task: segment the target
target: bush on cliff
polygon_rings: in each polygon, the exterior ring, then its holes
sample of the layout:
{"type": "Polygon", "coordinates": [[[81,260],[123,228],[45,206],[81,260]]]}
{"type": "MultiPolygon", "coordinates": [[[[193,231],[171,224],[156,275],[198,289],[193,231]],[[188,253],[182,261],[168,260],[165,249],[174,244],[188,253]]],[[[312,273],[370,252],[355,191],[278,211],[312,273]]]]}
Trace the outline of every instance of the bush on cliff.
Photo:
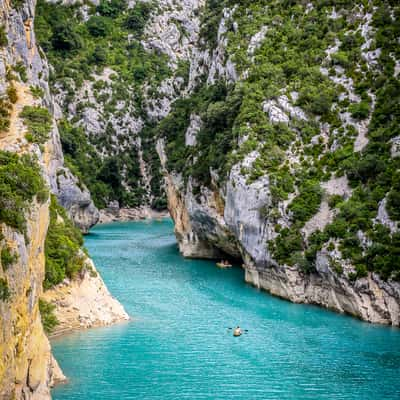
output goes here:
{"type": "Polygon", "coordinates": [[[289,210],[294,214],[292,218],[295,223],[303,224],[314,215],[315,215],[319,208],[321,202],[322,196],[322,190],[317,182],[311,181],[306,181],[300,188],[300,192],[298,196],[293,199],[289,206],[289,210]]]}
{"type": "Polygon", "coordinates": [[[2,248],[0,256],[2,268],[3,268],[3,271],[7,270],[12,264],[16,262],[18,258],[17,254],[13,253],[10,249],[9,247],[6,247],[2,248]]]}
{"type": "Polygon", "coordinates": [[[141,38],[143,34],[145,26],[147,22],[150,17],[151,11],[153,7],[151,3],[147,3],[140,1],[135,4],[135,6],[131,9],[130,9],[124,21],[124,27],[129,30],[134,32],[135,38],[141,38]]]}
{"type": "Polygon", "coordinates": [[[68,217],[63,207],[58,204],[56,198],[52,195],[50,207],[50,222],[45,243],[45,256],[46,260],[45,277],[43,285],[45,290],[61,282],[67,277],[73,279],[77,273],[81,271],[84,266],[84,257],[82,253],[83,238],[81,232],[76,228],[68,217]]]}
{"type": "Polygon", "coordinates": [[[24,213],[37,193],[45,189],[44,182],[37,163],[30,155],[25,154],[21,156],[11,152],[0,151],[0,221],[16,229],[21,232],[25,232],[26,220],[24,213]]]}
{"type": "Polygon", "coordinates": [[[4,47],[7,46],[8,42],[7,34],[4,26],[2,24],[0,27],[0,47],[4,47]]]}
{"type": "Polygon", "coordinates": [[[56,306],[42,299],[39,299],[39,308],[43,327],[46,333],[47,334],[51,334],[54,329],[59,323],[54,313],[55,307],[56,306]]]}
{"type": "Polygon", "coordinates": [[[7,281],[3,278],[0,278],[0,301],[6,302],[10,297],[11,295],[11,293],[9,289],[7,281]]]}
{"type": "Polygon", "coordinates": [[[28,128],[30,141],[42,144],[46,142],[49,136],[50,131],[52,127],[52,118],[48,110],[45,108],[37,106],[25,106],[20,114],[20,117],[23,118],[24,122],[28,128]]]}

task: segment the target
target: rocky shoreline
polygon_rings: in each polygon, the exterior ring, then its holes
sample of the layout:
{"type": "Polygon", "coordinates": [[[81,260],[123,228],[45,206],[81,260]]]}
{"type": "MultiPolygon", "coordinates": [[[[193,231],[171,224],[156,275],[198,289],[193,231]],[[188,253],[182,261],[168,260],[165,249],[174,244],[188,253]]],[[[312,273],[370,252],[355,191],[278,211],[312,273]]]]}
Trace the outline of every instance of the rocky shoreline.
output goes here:
{"type": "Polygon", "coordinates": [[[147,206],[143,206],[135,208],[119,208],[119,204],[112,204],[108,207],[100,210],[100,215],[98,223],[101,224],[115,222],[123,222],[144,220],[153,219],[157,219],[168,218],[170,215],[167,210],[163,211],[158,211],[151,208],[147,206]]]}
{"type": "Polygon", "coordinates": [[[101,277],[98,273],[91,259],[86,259],[86,267],[83,273],[74,280],[67,279],[60,284],[44,292],[43,299],[56,306],[54,313],[59,323],[51,334],[51,338],[78,330],[96,327],[106,326],[130,320],[129,316],[122,305],[111,295],[101,277]]]}

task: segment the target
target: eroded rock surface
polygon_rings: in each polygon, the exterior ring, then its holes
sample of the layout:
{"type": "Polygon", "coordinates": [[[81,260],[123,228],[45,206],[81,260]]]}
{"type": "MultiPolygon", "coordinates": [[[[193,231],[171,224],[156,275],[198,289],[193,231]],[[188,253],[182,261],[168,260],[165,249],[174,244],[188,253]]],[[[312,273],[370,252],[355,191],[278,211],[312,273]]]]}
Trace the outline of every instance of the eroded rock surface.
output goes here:
{"type": "Polygon", "coordinates": [[[56,306],[55,315],[59,322],[56,328],[52,333],[52,336],[57,336],[70,331],[86,328],[111,325],[119,322],[128,321],[129,317],[121,304],[114,298],[111,295],[97,271],[93,263],[90,259],[85,259],[86,266],[82,273],[76,279],[72,280],[67,279],[62,283],[50,289],[45,292],[43,298],[47,301],[56,306]]]}

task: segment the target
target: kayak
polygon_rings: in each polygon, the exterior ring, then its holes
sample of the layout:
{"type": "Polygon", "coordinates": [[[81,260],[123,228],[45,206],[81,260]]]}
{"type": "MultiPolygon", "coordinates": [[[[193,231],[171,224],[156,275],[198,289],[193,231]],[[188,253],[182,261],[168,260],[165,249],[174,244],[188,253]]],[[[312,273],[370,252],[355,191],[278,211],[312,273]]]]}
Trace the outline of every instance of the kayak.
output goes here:
{"type": "Polygon", "coordinates": [[[242,332],[240,331],[236,331],[236,329],[233,333],[233,334],[234,337],[238,337],[242,335],[242,332]]]}
{"type": "Polygon", "coordinates": [[[225,268],[231,268],[232,266],[231,264],[227,264],[219,262],[220,263],[216,263],[217,267],[224,269],[225,268]]]}

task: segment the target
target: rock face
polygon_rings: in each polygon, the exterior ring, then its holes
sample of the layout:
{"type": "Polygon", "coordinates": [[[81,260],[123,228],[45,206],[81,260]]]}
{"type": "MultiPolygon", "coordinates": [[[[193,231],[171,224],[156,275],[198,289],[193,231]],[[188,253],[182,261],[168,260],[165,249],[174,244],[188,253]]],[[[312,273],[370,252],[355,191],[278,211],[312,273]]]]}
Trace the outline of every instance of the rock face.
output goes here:
{"type": "Polygon", "coordinates": [[[34,204],[27,219],[29,243],[25,242],[24,235],[18,234],[10,229],[3,227],[3,233],[9,245],[19,253],[18,262],[9,269],[6,274],[8,283],[12,296],[8,302],[0,302],[1,337],[0,342],[0,399],[31,399],[44,400],[50,398],[49,388],[56,383],[65,379],[55,360],[52,355],[49,342],[43,330],[37,301],[42,294],[42,283],[44,276],[44,244],[48,222],[48,204],[42,205],[34,204]]]}
{"type": "Polygon", "coordinates": [[[77,178],[65,167],[59,167],[57,170],[57,175],[56,180],[57,184],[55,192],[59,202],[67,211],[70,217],[78,228],[84,233],[88,233],[89,229],[97,223],[100,215],[98,210],[93,203],[89,192],[86,187],[80,185],[77,178]]]}
{"type": "MultiPolygon", "coordinates": [[[[9,268],[1,267],[0,278],[7,282],[10,293],[9,298],[0,302],[0,399],[50,400],[50,388],[65,378],[52,355],[49,341],[44,332],[39,311],[39,298],[44,296],[42,286],[45,274],[45,242],[49,221],[49,200],[39,204],[35,199],[28,207],[23,217],[26,223],[26,235],[21,233],[3,223],[0,224],[1,239],[18,257],[9,268]]],[[[7,1],[0,1],[1,25],[5,29],[8,44],[1,47],[0,70],[0,90],[2,98],[11,83],[7,73],[18,65],[20,73],[11,80],[18,97],[10,109],[9,129],[0,133],[0,150],[14,152],[20,155],[28,153],[36,156],[43,176],[51,191],[58,196],[78,225],[85,231],[98,220],[98,213],[91,201],[88,191],[83,187],[79,187],[78,181],[64,165],[59,136],[53,120],[53,127],[46,142],[41,145],[29,142],[25,137],[26,127],[19,115],[24,106],[42,106],[53,110],[53,102],[48,89],[48,68],[46,61],[42,59],[36,46],[33,25],[35,1],[27,0],[18,6],[18,10],[7,1]],[[33,87],[41,88],[44,94],[42,98],[33,97],[33,87]]],[[[100,277],[85,274],[82,281],[86,288],[93,288],[86,294],[85,301],[99,304],[104,308],[109,305],[112,309],[103,319],[96,313],[92,320],[101,323],[108,324],[127,317],[121,305],[111,297],[100,277]],[[98,291],[94,295],[93,287],[98,291]]],[[[84,311],[88,317],[93,308],[84,311]]]]}
{"type": "Polygon", "coordinates": [[[129,320],[129,316],[121,305],[116,299],[112,297],[100,276],[97,272],[93,263],[90,259],[86,259],[86,267],[82,275],[72,281],[68,280],[45,292],[43,298],[56,306],[55,313],[59,323],[52,333],[52,336],[57,336],[64,333],[79,329],[110,325],[120,322],[129,320]]]}
{"type": "MultiPolygon", "coordinates": [[[[274,183],[267,168],[254,179],[247,172],[264,163],[267,155],[260,156],[268,132],[251,137],[251,122],[240,127],[234,157],[240,153],[244,144],[251,148],[239,161],[230,166],[227,178],[221,183],[217,173],[210,168],[211,183],[199,183],[184,171],[193,167],[206,146],[206,140],[199,145],[199,133],[204,125],[205,112],[200,118],[193,110],[181,140],[194,161],[189,161],[178,171],[168,166],[168,149],[180,142],[168,142],[168,137],[162,137],[158,142],[157,150],[163,167],[169,211],[175,223],[175,231],[181,253],[186,257],[216,258],[228,256],[243,260],[246,281],[273,294],[297,303],[312,303],[371,322],[400,326],[400,283],[391,279],[383,280],[377,273],[365,271],[364,276],[354,279],[355,268],[341,253],[340,244],[333,239],[317,251],[312,271],[305,271],[299,264],[289,265],[275,261],[270,244],[279,236],[279,229],[290,229],[293,225],[292,212],[288,206],[298,194],[298,188],[289,189],[287,199],[274,201],[272,190],[274,183]]],[[[270,25],[257,26],[255,9],[242,7],[242,15],[237,15],[240,3],[220,11],[216,41],[212,48],[198,44],[191,49],[189,91],[196,87],[199,75],[210,85],[219,80],[231,85],[235,83],[251,86],[247,80],[252,63],[256,64],[253,79],[258,79],[258,74],[264,67],[258,52],[273,26],[280,24],[271,18],[270,25]],[[242,51],[235,53],[234,45],[228,41],[240,36],[241,41],[235,42],[242,51]],[[243,63],[246,40],[249,63],[243,63]],[[238,67],[232,61],[237,59],[238,67]]],[[[260,93],[257,106],[252,110],[255,114],[262,110],[266,116],[265,125],[281,128],[281,132],[311,123],[318,127],[316,133],[308,142],[315,146],[321,146],[317,153],[334,152],[340,147],[337,130],[314,116],[309,111],[298,106],[299,92],[284,87],[265,100],[260,93]]],[[[307,243],[314,232],[323,231],[340,212],[328,202],[333,196],[348,201],[353,192],[344,173],[330,176],[319,183],[323,194],[316,212],[299,228],[301,240],[307,243]]],[[[355,84],[342,67],[329,68],[335,55],[341,50],[341,43],[337,40],[325,50],[327,68],[321,67],[320,74],[340,86],[338,100],[358,104],[362,100],[355,90],[355,84]]],[[[355,152],[362,152],[369,143],[368,132],[377,97],[369,91],[368,96],[370,107],[368,115],[360,118],[347,111],[339,111],[338,118],[342,124],[341,130],[349,129],[352,133],[351,146],[355,152]]],[[[371,27],[372,15],[361,6],[352,15],[360,21],[358,30],[366,41],[360,47],[362,56],[370,69],[374,69],[379,62],[380,49],[368,51],[377,29],[371,27]]],[[[302,151],[306,145],[298,134],[293,140],[299,145],[290,144],[282,153],[282,169],[287,168],[291,177],[296,177],[306,156],[302,151]]],[[[398,223],[389,219],[384,198],[379,204],[377,216],[373,223],[387,227],[392,235],[398,231],[398,223]]],[[[398,157],[398,137],[394,137],[389,143],[392,158],[398,157]]],[[[364,232],[358,231],[357,238],[365,252],[369,244],[364,232]]],[[[261,81],[256,89],[269,90],[261,81]]],[[[175,49],[159,47],[167,54],[175,49]]],[[[310,13],[313,7],[311,2],[305,13],[310,13]]],[[[245,109],[253,98],[249,96],[245,109]]],[[[329,18],[336,19],[336,13],[329,18]]]]}
{"type": "Polygon", "coordinates": [[[268,201],[268,179],[260,180],[248,186],[236,166],[232,171],[225,192],[202,191],[200,200],[193,197],[189,184],[185,189],[175,176],[166,173],[168,204],[171,215],[175,222],[176,235],[181,253],[186,257],[207,258],[219,258],[227,254],[236,258],[242,257],[246,281],[272,294],[289,300],[293,302],[315,304],[343,313],[349,314],[369,322],[400,326],[400,283],[392,281],[384,281],[374,273],[368,273],[368,277],[352,282],[343,275],[339,275],[332,267],[330,261],[331,255],[326,251],[318,252],[315,273],[304,273],[298,267],[280,266],[272,259],[266,243],[276,235],[270,222],[262,215],[261,211],[268,201]]]}
{"type": "Polygon", "coordinates": [[[105,209],[100,210],[100,214],[99,223],[121,222],[134,221],[149,219],[158,219],[167,217],[168,213],[165,211],[157,211],[147,206],[143,206],[136,208],[120,208],[118,202],[113,202],[105,209]]]}
{"type": "Polygon", "coordinates": [[[385,282],[373,273],[368,274],[368,277],[360,279],[355,283],[350,282],[347,278],[339,277],[337,273],[331,269],[328,254],[320,253],[317,257],[316,269],[318,273],[306,274],[302,273],[297,268],[281,267],[272,265],[262,268],[247,263],[245,269],[245,281],[267,291],[272,294],[289,300],[296,303],[316,304],[338,312],[352,315],[368,322],[400,326],[400,309],[399,305],[400,297],[400,285],[396,282],[385,282]]]}
{"type": "MultiPolygon", "coordinates": [[[[61,205],[66,209],[69,216],[74,222],[77,227],[84,233],[88,233],[89,229],[97,223],[99,218],[99,212],[92,200],[89,192],[83,183],[78,180],[64,164],[64,157],[62,152],[59,134],[57,126],[54,126],[51,137],[52,151],[48,174],[51,190],[56,196],[61,205]]],[[[47,91],[46,102],[51,105],[56,105],[55,101],[47,91]]]]}
{"type": "MultiPolygon", "coordinates": [[[[27,230],[26,237],[1,223],[1,230],[6,242],[18,255],[18,260],[6,271],[1,272],[2,278],[7,280],[11,295],[7,302],[1,301],[0,306],[1,335],[0,340],[0,398],[5,399],[36,399],[44,400],[50,398],[49,387],[65,378],[52,356],[49,342],[44,333],[39,312],[38,300],[42,293],[42,283],[44,276],[44,245],[49,219],[48,204],[39,205],[35,202],[26,214],[27,230]]],[[[1,2],[1,24],[7,28],[8,46],[2,49],[2,57],[0,63],[0,72],[1,90],[4,94],[6,87],[6,72],[10,65],[14,65],[19,61],[31,67],[28,71],[28,76],[37,84],[46,88],[46,81],[38,79],[38,73],[44,67],[35,46],[32,24],[34,2],[24,2],[19,12],[11,9],[8,2],[1,2]]],[[[27,150],[36,153],[44,170],[48,171],[51,155],[51,142],[47,144],[41,153],[34,145],[29,148],[24,138],[24,127],[18,116],[24,105],[33,105],[34,101],[29,92],[29,86],[15,82],[19,100],[14,104],[10,119],[10,127],[7,134],[0,134],[0,149],[22,153],[27,150]]]]}
{"type": "MultiPolygon", "coordinates": [[[[26,68],[28,82],[24,85],[27,90],[29,86],[41,88],[44,93],[43,99],[34,99],[29,95],[31,99],[27,102],[25,96],[19,100],[20,106],[16,105],[17,110],[22,111],[21,105],[42,104],[54,109],[55,101],[50,94],[48,84],[49,68],[46,61],[42,59],[36,46],[35,37],[33,26],[35,1],[26,0],[18,10],[14,9],[6,2],[2,2],[3,18],[2,22],[7,31],[9,45],[3,51],[5,57],[1,62],[1,73],[4,79],[8,68],[19,63],[26,68]]],[[[54,126],[50,139],[52,148],[49,154],[48,178],[51,186],[52,192],[56,194],[69,213],[71,218],[76,222],[77,226],[85,232],[98,221],[98,212],[91,199],[88,191],[72,174],[65,166],[57,128],[54,126]],[[60,175],[64,178],[57,179],[60,175]]],[[[3,86],[5,91],[5,82],[3,86]]]]}

